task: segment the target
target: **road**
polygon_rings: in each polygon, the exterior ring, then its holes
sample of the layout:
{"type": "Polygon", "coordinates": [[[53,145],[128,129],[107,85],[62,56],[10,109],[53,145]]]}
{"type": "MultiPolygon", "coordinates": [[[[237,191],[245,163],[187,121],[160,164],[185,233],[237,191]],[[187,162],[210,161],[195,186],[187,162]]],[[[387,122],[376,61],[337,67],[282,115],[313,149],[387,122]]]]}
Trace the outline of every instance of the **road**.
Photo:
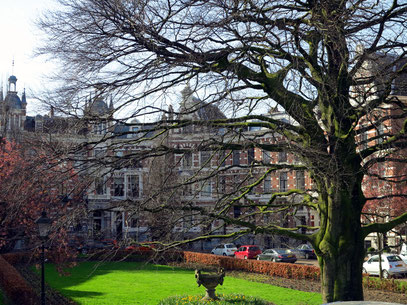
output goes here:
{"type": "Polygon", "coordinates": [[[298,259],[296,263],[297,264],[299,264],[306,265],[319,267],[318,262],[316,259],[298,259]]]}

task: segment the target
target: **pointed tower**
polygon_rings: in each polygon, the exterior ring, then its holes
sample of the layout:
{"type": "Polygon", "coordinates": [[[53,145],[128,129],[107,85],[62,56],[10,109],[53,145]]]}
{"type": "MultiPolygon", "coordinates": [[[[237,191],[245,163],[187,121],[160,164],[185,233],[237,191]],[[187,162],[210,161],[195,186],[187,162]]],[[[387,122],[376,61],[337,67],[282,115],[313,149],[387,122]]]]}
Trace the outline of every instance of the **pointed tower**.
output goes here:
{"type": "Polygon", "coordinates": [[[110,95],[110,98],[109,109],[112,113],[114,109],[114,108],[112,95],[110,95]]]}
{"type": "Polygon", "coordinates": [[[22,102],[22,106],[25,111],[27,106],[26,95],[25,88],[24,88],[21,101],[22,102]]]}
{"type": "Polygon", "coordinates": [[[0,102],[3,102],[4,99],[3,94],[3,82],[1,82],[0,93],[0,102]]]}

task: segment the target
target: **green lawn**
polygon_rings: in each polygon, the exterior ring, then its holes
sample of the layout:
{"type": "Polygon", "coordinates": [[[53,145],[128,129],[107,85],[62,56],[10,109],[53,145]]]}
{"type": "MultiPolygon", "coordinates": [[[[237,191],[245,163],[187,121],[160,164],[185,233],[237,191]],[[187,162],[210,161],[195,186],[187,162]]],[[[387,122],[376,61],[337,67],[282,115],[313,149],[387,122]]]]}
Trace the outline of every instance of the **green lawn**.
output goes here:
{"type": "MultiPolygon", "coordinates": [[[[93,262],[84,262],[69,271],[71,276],[60,276],[52,265],[46,265],[46,281],[53,287],[80,304],[106,304],[113,305],[118,304],[122,305],[139,304],[157,304],[160,300],[170,296],[179,295],[192,295],[203,294],[205,290],[202,286],[198,288],[195,280],[193,271],[166,266],[127,262],[107,262],[102,264],[93,262]]],[[[255,296],[277,304],[285,305],[296,304],[322,304],[321,294],[303,292],[225,276],[224,286],[218,286],[217,293],[228,294],[233,293],[255,296]]]]}

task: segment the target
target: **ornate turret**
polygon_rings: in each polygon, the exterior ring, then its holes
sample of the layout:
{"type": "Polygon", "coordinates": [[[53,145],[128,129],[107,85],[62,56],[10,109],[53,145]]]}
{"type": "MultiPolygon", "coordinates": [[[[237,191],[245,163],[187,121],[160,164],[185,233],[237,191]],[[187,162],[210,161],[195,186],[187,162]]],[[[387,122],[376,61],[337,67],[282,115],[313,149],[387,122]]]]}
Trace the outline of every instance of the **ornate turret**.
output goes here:
{"type": "Polygon", "coordinates": [[[16,85],[17,80],[16,76],[12,75],[11,75],[8,80],[9,81],[7,94],[4,100],[5,105],[4,105],[7,109],[24,110],[26,109],[26,102],[25,91],[23,94],[23,98],[24,102],[23,103],[17,94],[16,85]]]}
{"type": "Polygon", "coordinates": [[[17,93],[17,89],[16,85],[17,81],[17,76],[11,75],[8,79],[8,83],[7,92],[5,97],[3,100],[3,91],[1,87],[0,102],[1,100],[0,107],[1,116],[2,118],[0,124],[2,127],[6,126],[7,130],[23,130],[26,118],[26,111],[27,103],[25,91],[24,89],[21,100],[17,93]]]}

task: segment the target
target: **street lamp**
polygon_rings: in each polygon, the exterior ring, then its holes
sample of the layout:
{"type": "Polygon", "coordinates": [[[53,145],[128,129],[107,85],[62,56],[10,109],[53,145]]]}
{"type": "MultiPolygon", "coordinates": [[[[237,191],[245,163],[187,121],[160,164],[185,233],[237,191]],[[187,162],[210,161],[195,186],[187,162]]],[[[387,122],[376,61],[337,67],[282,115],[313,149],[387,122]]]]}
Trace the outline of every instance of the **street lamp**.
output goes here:
{"type": "Polygon", "coordinates": [[[41,305],[45,305],[45,265],[44,267],[45,261],[45,242],[48,237],[48,234],[50,229],[51,223],[51,219],[47,217],[46,211],[42,211],[41,216],[34,222],[38,225],[39,235],[42,242],[41,263],[41,305]]]}

